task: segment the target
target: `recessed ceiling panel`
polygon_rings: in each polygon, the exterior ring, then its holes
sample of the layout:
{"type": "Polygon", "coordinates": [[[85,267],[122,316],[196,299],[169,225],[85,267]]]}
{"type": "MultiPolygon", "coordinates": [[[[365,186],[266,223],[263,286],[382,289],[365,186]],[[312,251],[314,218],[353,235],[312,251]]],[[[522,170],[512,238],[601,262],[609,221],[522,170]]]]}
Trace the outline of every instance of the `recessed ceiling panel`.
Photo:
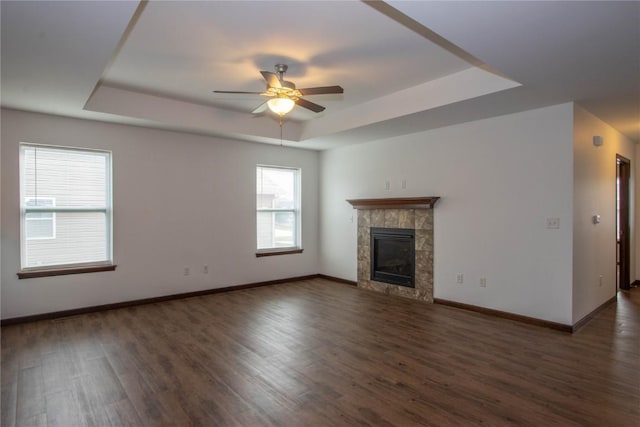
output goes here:
{"type": "MultiPolygon", "coordinates": [[[[363,3],[354,1],[324,2],[229,1],[183,2],[150,1],[146,6],[114,61],[103,77],[105,85],[248,113],[266,99],[258,95],[239,95],[213,94],[212,90],[262,91],[266,87],[259,70],[272,71],[276,62],[290,65],[286,78],[300,87],[340,85],[345,89],[344,95],[325,95],[308,97],[312,101],[326,106],[329,112],[351,107],[385,95],[469,68],[469,64],[397,23],[363,3]]],[[[291,118],[306,120],[316,115],[299,108],[291,118]]]]}

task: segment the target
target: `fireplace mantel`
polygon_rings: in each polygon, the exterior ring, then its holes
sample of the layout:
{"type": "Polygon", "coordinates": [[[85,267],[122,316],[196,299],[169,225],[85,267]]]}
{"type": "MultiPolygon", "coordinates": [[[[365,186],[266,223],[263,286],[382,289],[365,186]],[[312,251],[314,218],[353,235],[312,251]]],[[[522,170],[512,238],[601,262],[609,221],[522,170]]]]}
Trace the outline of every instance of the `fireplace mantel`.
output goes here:
{"type": "Polygon", "coordinates": [[[431,197],[398,198],[361,199],[352,199],[346,201],[356,209],[362,210],[373,209],[432,209],[440,197],[431,197]]]}

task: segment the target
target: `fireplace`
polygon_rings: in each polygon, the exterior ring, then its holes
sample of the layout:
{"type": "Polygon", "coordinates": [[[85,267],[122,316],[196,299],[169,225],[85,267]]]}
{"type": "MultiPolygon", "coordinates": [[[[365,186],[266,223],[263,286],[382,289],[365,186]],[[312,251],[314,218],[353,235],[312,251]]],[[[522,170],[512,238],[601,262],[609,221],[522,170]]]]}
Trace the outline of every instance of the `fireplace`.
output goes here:
{"type": "Polygon", "coordinates": [[[434,207],[440,197],[415,197],[411,198],[357,199],[347,200],[357,211],[357,266],[358,288],[433,303],[433,261],[434,245],[433,241],[434,207]],[[386,236],[379,240],[371,236],[379,230],[386,236]],[[408,255],[411,264],[399,260],[408,255]],[[389,277],[396,281],[389,281],[389,277]]]}
{"type": "Polygon", "coordinates": [[[371,239],[370,247],[371,249],[371,280],[414,288],[415,286],[415,233],[413,229],[386,228],[372,227],[370,231],[371,239]]]}

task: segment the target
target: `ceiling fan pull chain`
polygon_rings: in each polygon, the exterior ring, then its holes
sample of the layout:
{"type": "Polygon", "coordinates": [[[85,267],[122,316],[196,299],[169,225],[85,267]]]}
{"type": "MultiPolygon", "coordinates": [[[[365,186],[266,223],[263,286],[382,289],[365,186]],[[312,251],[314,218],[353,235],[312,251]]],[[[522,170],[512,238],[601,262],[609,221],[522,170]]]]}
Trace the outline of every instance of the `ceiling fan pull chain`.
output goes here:
{"type": "Polygon", "coordinates": [[[281,142],[280,146],[283,147],[283,116],[280,116],[279,120],[280,130],[280,138],[281,142]]]}

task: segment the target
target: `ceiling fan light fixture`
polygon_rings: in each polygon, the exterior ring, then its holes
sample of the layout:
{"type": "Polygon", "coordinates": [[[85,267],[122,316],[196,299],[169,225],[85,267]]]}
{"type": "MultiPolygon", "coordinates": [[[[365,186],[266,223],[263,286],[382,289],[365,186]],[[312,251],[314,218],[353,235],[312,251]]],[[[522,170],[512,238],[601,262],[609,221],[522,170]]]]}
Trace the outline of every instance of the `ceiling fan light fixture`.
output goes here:
{"type": "MultiPolygon", "coordinates": [[[[292,82],[284,80],[284,75],[288,68],[287,64],[276,64],[275,68],[276,73],[265,71],[260,72],[265,81],[267,86],[265,92],[227,91],[214,90],[215,93],[232,94],[250,94],[271,97],[266,103],[269,109],[280,117],[281,121],[284,116],[292,110],[295,105],[306,109],[315,113],[320,113],[326,108],[307,100],[302,96],[312,95],[335,94],[340,94],[344,93],[343,87],[337,86],[311,87],[300,89],[296,89],[296,85],[292,82]]],[[[263,103],[251,113],[257,114],[263,112],[265,103],[263,103]]]]}
{"type": "Polygon", "coordinates": [[[279,115],[279,116],[283,116],[292,110],[295,104],[293,100],[287,97],[276,97],[268,100],[267,104],[270,110],[279,115]]]}

